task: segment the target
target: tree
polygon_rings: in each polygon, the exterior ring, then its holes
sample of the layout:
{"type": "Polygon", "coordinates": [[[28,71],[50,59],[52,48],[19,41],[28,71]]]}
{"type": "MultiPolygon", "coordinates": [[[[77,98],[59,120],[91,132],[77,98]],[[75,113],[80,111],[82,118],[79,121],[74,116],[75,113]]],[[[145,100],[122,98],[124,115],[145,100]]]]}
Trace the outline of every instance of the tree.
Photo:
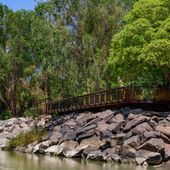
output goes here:
{"type": "Polygon", "coordinates": [[[164,80],[164,75],[168,74],[170,67],[170,35],[170,1],[166,0],[138,0],[140,1],[135,3],[133,8],[125,17],[125,24],[123,28],[120,32],[113,36],[111,46],[109,60],[109,69],[112,73],[114,79],[117,83],[117,76],[119,77],[119,81],[123,82],[123,84],[127,84],[133,81],[140,83],[153,84],[162,84],[164,80]]]}

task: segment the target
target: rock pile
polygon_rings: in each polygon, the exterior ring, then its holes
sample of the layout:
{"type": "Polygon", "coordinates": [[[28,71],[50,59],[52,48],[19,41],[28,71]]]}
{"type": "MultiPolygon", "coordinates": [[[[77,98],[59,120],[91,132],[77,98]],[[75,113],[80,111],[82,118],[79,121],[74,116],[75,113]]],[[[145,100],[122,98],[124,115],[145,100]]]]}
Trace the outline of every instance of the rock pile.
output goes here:
{"type": "Polygon", "coordinates": [[[161,163],[170,159],[170,116],[168,112],[164,112],[160,113],[151,111],[144,111],[141,109],[136,109],[132,110],[126,108],[114,111],[108,110],[102,112],[96,113],[89,113],[91,112],[75,114],[74,113],[62,116],[57,118],[53,123],[53,128],[51,128],[51,132],[47,135],[43,137],[41,142],[37,144],[31,144],[23,149],[25,152],[46,154],[51,155],[61,155],[67,157],[80,157],[93,160],[97,160],[128,163],[135,162],[140,165],[157,165],[161,163]]]}
{"type": "Polygon", "coordinates": [[[9,140],[16,137],[21,134],[24,133],[28,132],[36,128],[39,129],[44,128],[45,124],[45,119],[35,120],[28,118],[21,117],[19,118],[12,118],[4,121],[0,120],[0,147],[1,149],[5,148],[8,144],[9,140]]]}

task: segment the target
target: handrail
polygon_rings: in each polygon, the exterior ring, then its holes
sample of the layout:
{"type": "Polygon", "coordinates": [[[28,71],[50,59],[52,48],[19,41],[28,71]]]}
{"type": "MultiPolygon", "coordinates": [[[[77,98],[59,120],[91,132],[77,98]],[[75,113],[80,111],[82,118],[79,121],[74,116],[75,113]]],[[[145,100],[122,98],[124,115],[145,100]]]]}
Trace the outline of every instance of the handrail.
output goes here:
{"type": "Polygon", "coordinates": [[[50,101],[46,103],[46,112],[50,114],[56,112],[63,112],[76,110],[85,109],[96,107],[99,107],[111,105],[116,105],[126,103],[139,103],[146,102],[144,103],[155,102],[161,102],[161,101],[170,103],[170,89],[166,89],[151,87],[134,86],[131,86],[127,87],[122,87],[101,91],[99,91],[95,93],[87,94],[79,96],[66,98],[62,99],[63,100],[50,101]]]}

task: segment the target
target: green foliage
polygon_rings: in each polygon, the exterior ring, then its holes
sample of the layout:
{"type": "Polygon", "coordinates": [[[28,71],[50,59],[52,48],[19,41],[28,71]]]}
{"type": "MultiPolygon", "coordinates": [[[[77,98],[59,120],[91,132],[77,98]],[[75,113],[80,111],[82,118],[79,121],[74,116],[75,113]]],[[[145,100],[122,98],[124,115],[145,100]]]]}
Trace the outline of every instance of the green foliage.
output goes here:
{"type": "Polygon", "coordinates": [[[11,112],[7,111],[3,111],[0,115],[0,120],[6,120],[11,118],[11,112]]]}
{"type": "MultiPolygon", "coordinates": [[[[0,107],[4,110],[9,110],[12,116],[36,116],[44,110],[43,99],[47,98],[50,100],[79,95],[103,89],[109,88],[111,83],[107,68],[107,64],[111,40],[113,35],[119,31],[122,26],[122,17],[133,5],[136,0],[74,0],[48,0],[46,1],[38,1],[34,11],[21,10],[15,12],[0,3],[0,93],[0,107]]],[[[150,41],[151,32],[146,32],[148,39],[140,39],[143,33],[140,29],[140,23],[136,23],[141,31],[141,35],[134,38],[133,43],[138,40],[138,45],[132,49],[137,54],[139,51],[139,46],[145,41],[150,41]]],[[[165,28],[158,32],[157,37],[168,35],[168,23],[161,20],[165,28]]],[[[146,27],[150,24],[143,20],[143,27],[146,27]]],[[[148,53],[152,47],[145,49],[148,53]]],[[[128,20],[134,20],[130,15],[128,20]]],[[[164,48],[168,48],[168,42],[167,44],[164,48]]],[[[128,54],[131,49],[129,47],[128,54]]],[[[131,25],[131,29],[134,31],[131,25]]]]}
{"type": "Polygon", "coordinates": [[[36,109],[33,107],[30,108],[26,110],[25,111],[23,115],[23,116],[27,117],[31,117],[35,118],[38,117],[38,113],[36,109]]]}
{"type": "Polygon", "coordinates": [[[164,75],[168,73],[170,68],[170,59],[169,55],[170,49],[170,34],[169,30],[170,20],[169,21],[170,13],[170,5],[169,1],[165,0],[140,0],[136,2],[133,8],[125,17],[125,25],[120,32],[113,36],[111,45],[109,61],[109,69],[113,76],[115,81],[117,81],[120,85],[120,81],[115,80],[119,77],[119,80],[125,84],[134,81],[138,83],[142,82],[145,84],[153,83],[158,84],[163,84],[164,75]]]}
{"type": "Polygon", "coordinates": [[[17,147],[21,147],[26,146],[31,143],[35,142],[39,142],[42,136],[45,135],[45,131],[36,132],[35,130],[33,131],[21,134],[15,138],[14,138],[10,140],[6,149],[11,150],[17,147]]]}

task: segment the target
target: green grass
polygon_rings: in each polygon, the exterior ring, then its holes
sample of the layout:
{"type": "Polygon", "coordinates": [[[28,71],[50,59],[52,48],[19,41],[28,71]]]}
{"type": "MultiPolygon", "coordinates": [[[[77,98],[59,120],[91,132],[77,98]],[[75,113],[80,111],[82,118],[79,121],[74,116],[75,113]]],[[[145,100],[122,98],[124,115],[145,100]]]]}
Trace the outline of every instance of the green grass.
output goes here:
{"type": "Polygon", "coordinates": [[[10,140],[6,149],[8,150],[12,150],[16,148],[17,147],[21,147],[26,146],[31,143],[38,141],[40,141],[41,137],[44,135],[45,135],[46,132],[43,130],[39,132],[37,132],[35,130],[25,133],[23,133],[16,137],[10,140]]]}

